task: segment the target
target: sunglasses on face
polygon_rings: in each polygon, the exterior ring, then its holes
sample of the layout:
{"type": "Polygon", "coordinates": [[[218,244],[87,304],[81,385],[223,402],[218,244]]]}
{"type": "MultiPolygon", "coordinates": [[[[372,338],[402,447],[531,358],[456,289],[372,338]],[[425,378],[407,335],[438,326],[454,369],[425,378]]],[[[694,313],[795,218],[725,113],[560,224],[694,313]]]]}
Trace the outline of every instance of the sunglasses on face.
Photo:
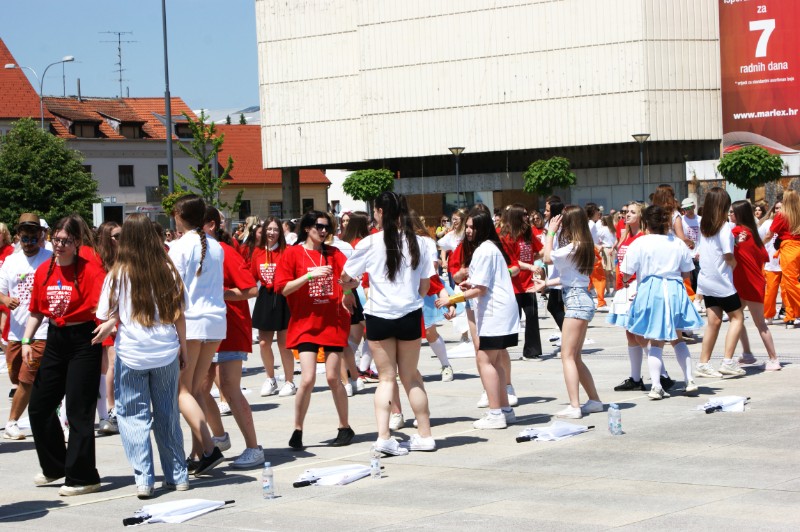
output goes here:
{"type": "Polygon", "coordinates": [[[20,241],[24,244],[36,244],[40,241],[38,237],[33,237],[21,236],[20,241]]]}
{"type": "Polygon", "coordinates": [[[73,244],[74,244],[74,240],[70,238],[53,238],[51,242],[55,245],[62,246],[69,246],[73,244]]]}
{"type": "Polygon", "coordinates": [[[315,223],[314,226],[316,230],[321,232],[322,231],[329,232],[331,227],[330,225],[326,224],[315,223]]]}

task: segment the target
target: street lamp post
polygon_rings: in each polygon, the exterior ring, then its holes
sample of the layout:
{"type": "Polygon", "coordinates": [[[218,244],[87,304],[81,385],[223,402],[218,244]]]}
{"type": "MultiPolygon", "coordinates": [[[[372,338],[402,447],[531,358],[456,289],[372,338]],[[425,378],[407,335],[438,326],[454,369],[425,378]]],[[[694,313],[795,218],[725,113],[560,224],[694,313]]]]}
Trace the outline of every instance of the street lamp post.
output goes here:
{"type": "Polygon", "coordinates": [[[43,83],[48,69],[54,65],[61,64],[68,62],[72,62],[75,60],[74,56],[69,55],[63,57],[61,60],[54,62],[46,66],[41,77],[41,79],[32,68],[11,63],[5,65],[5,69],[13,69],[15,68],[26,69],[33,73],[39,84],[40,114],[40,126],[44,131],[44,117],[43,94],[43,83]]]}
{"type": "Polygon", "coordinates": [[[457,194],[456,203],[456,209],[460,208],[461,204],[461,200],[459,162],[460,155],[464,151],[465,147],[450,147],[449,150],[455,157],[456,184],[456,190],[457,194]]]}
{"type": "Polygon", "coordinates": [[[644,168],[643,164],[644,158],[644,144],[648,139],[651,135],[648,133],[638,133],[631,136],[639,143],[640,151],[640,162],[639,183],[641,188],[642,196],[642,201],[644,202],[645,193],[643,180],[644,174],[644,168]]]}

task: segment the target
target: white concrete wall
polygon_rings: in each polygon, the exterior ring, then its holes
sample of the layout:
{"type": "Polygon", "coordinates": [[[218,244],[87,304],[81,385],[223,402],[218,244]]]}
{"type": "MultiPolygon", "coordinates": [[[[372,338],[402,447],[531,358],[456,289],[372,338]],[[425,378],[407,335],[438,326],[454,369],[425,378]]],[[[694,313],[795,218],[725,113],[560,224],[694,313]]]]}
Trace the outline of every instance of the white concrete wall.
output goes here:
{"type": "Polygon", "coordinates": [[[631,133],[649,132],[652,141],[720,138],[717,0],[632,0],[496,1],[468,0],[431,2],[424,0],[309,0],[302,2],[256,0],[264,153],[267,167],[344,163],[371,159],[433,155],[453,145],[465,145],[475,152],[630,142],[631,133]]]}

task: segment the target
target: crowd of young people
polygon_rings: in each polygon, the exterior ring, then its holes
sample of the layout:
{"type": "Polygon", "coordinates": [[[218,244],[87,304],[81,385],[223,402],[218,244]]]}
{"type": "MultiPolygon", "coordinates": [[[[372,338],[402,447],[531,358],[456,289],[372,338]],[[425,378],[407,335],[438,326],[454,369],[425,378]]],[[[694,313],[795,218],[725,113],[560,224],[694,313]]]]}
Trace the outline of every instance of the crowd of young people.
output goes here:
{"type": "Polygon", "coordinates": [[[767,353],[766,370],[781,369],[769,326],[775,322],[777,290],[781,291],[786,328],[800,324],[800,197],[789,190],[770,208],[732,201],[723,188],[706,190],[700,217],[691,197],[678,204],[671,187],[662,184],[653,195],[651,206],[632,201],[621,209],[618,220],[595,205],[565,205],[556,195],[546,199],[544,214],[514,203],[494,215],[483,205],[458,210],[430,235],[403,196],[387,191],[374,200],[373,221],[363,212],[345,213],[338,232],[334,215],[319,211],[306,212],[287,239],[287,225],[278,219],[249,219],[237,239],[225,232],[221,213],[194,195],[183,196],[173,210],[176,228],[166,240],[159,226],[140,213],[99,227],[97,242],[87,224],[76,214],[57,221],[48,243],[43,223],[36,214],[23,213],[14,228],[18,244],[0,223],[0,302],[3,306],[8,372],[16,388],[4,439],[25,439],[18,423],[27,406],[41,472],[33,481],[39,486],[65,479],[60,495],[79,495],[101,489],[95,462],[95,419],[101,435],[119,432],[141,499],[153,496],[155,488],[154,456],[148,433],[153,428],[166,490],[188,490],[190,475],[204,475],[220,464],[232,443],[210,391],[216,384],[245,440],[245,450],[230,464],[234,468],[256,468],[265,462],[250,407],[240,388],[242,367],[252,349],[255,328],[266,376],[261,396],[294,397],[295,422],[288,447],[304,450],[303,430],[319,363],[323,364],[338,420],[333,446],[348,446],[356,435],[349,423],[348,398],[375,380],[376,451],[394,455],[435,450],[427,393],[418,366],[423,337],[442,363],[442,382],[454,380],[445,344],[436,327],[462,314],[464,333],[471,339],[483,392],[477,406],[489,409],[473,426],[481,430],[503,429],[516,421],[509,349],[523,341],[523,358],[542,358],[538,305],[544,300],[561,333],[559,347],[568,405],[553,415],[574,420],[605,409],[590,370],[581,355],[588,325],[597,310],[608,310],[607,322],[625,329],[631,373],[615,390],[647,391],[641,369],[646,352],[650,399],[662,400],[674,386],[662,359],[666,342],[674,349],[688,396],[699,392],[695,377],[744,376],[741,364],[756,364],[744,323],[743,307],[747,307],[767,353]],[[399,381],[413,412],[418,432],[402,445],[390,434],[404,425],[399,381]],[[724,315],[729,319],[722,362],[715,368],[710,362],[724,315]],[[686,339],[703,329],[701,360],[693,367],[686,339]],[[185,454],[179,412],[192,433],[191,449],[185,454]],[[282,385],[275,376],[274,339],[282,368],[282,385]],[[738,342],[743,356],[733,360],[738,342]],[[295,357],[301,374],[295,379],[295,357]]]}

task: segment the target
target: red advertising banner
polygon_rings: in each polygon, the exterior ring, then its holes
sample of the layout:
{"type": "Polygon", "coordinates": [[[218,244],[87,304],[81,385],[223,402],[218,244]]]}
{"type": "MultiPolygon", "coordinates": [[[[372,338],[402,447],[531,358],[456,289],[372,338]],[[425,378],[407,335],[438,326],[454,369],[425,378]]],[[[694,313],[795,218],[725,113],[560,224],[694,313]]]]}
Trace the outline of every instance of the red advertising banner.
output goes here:
{"type": "Polygon", "coordinates": [[[773,153],[795,153],[800,147],[800,26],[800,0],[719,0],[720,26],[722,121],[724,151],[730,151],[742,146],[752,144],[762,145],[773,153]]]}

